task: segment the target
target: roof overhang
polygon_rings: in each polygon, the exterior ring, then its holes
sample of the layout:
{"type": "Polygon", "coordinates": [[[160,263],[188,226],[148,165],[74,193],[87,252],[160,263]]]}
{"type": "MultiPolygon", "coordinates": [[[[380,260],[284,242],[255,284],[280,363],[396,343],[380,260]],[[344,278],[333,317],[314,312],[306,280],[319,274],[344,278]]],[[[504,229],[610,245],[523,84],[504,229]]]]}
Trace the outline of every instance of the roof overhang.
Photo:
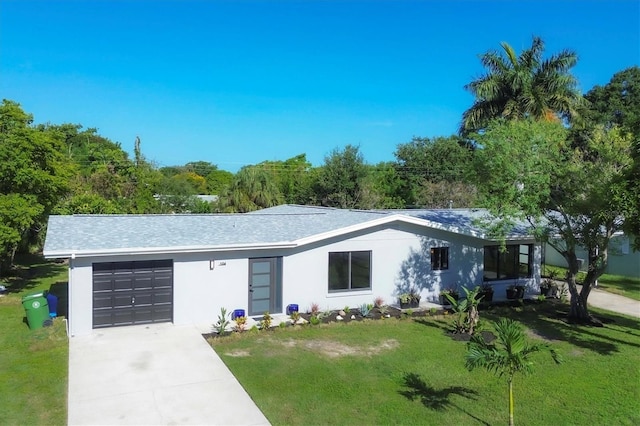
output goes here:
{"type": "MultiPolygon", "coordinates": [[[[231,244],[212,246],[180,246],[158,247],[130,247],[113,249],[69,250],[51,250],[42,252],[46,259],[65,258],[79,258],[136,255],[157,255],[189,253],[262,250],[294,249],[326,240],[394,223],[401,223],[439,230],[496,243],[497,239],[487,237],[484,233],[470,228],[447,225],[441,223],[402,214],[393,214],[376,219],[318,234],[292,241],[285,241],[265,243],[231,244]]],[[[506,241],[530,241],[534,237],[522,235],[505,236],[506,241]]]]}

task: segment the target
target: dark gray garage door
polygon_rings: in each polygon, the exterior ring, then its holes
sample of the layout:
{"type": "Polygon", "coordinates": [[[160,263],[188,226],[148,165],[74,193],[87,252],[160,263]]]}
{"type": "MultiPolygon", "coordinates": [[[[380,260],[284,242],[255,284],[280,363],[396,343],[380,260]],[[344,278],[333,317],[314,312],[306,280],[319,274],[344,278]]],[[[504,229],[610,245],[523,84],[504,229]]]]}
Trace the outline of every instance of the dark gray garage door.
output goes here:
{"type": "Polygon", "coordinates": [[[93,328],[172,321],[173,281],[173,260],[154,260],[148,261],[97,263],[93,263],[93,328]]]}

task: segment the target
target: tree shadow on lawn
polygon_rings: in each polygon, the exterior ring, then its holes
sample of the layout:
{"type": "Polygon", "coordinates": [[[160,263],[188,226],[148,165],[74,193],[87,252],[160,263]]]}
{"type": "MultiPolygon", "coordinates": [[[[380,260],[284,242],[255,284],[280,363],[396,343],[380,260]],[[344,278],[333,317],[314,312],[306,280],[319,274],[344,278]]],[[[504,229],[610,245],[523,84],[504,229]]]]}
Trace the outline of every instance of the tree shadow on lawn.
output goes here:
{"type": "Polygon", "coordinates": [[[29,254],[21,254],[16,257],[15,266],[6,277],[2,277],[2,281],[6,283],[6,293],[19,293],[25,290],[29,290],[40,284],[39,280],[56,276],[60,273],[60,268],[64,267],[61,263],[46,260],[39,255],[29,254]]]}
{"type": "Polygon", "coordinates": [[[451,331],[451,323],[442,319],[428,318],[430,319],[422,318],[414,319],[414,322],[426,326],[440,329],[444,331],[451,331]]]}
{"type": "Polygon", "coordinates": [[[611,313],[602,314],[598,312],[594,315],[603,322],[603,327],[569,323],[568,318],[568,305],[559,302],[551,303],[545,303],[520,307],[501,307],[485,312],[481,318],[494,321],[501,317],[509,317],[522,323],[543,339],[551,341],[555,340],[567,342],[576,346],[596,352],[603,355],[611,355],[620,351],[617,345],[627,345],[635,347],[640,347],[638,343],[623,338],[625,337],[638,338],[636,334],[631,331],[638,328],[640,321],[636,321],[611,313]],[[622,334],[619,338],[604,334],[613,332],[622,334]]]}
{"type": "Polygon", "coordinates": [[[477,400],[477,392],[471,389],[460,386],[453,386],[441,389],[436,389],[430,386],[416,373],[406,373],[403,378],[404,386],[408,388],[407,390],[400,390],[399,393],[412,401],[419,399],[424,406],[433,410],[440,411],[450,407],[454,407],[468,415],[474,419],[485,425],[489,425],[489,423],[477,417],[450,401],[451,395],[456,395],[473,400],[477,400]]]}

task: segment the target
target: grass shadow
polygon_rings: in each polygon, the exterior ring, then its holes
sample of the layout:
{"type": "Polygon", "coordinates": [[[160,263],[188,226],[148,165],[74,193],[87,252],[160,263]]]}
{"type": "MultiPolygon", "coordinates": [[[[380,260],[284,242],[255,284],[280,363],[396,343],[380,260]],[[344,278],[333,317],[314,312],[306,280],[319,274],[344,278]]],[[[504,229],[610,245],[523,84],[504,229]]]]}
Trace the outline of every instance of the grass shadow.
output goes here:
{"type": "Polygon", "coordinates": [[[19,293],[34,288],[44,279],[48,279],[60,274],[61,268],[66,268],[63,264],[53,261],[48,261],[38,255],[32,254],[21,254],[16,256],[15,264],[13,268],[7,275],[2,277],[2,280],[5,284],[7,293],[12,294],[19,293]]]}
{"type": "Polygon", "coordinates": [[[428,327],[436,328],[440,329],[444,331],[450,331],[451,327],[450,323],[441,319],[414,318],[414,322],[428,327]]]}
{"type": "Polygon", "coordinates": [[[626,345],[634,347],[640,347],[637,343],[624,339],[625,336],[634,337],[634,333],[628,330],[637,330],[640,325],[640,321],[638,321],[611,313],[601,313],[601,311],[594,311],[595,317],[602,318],[603,326],[597,327],[590,325],[569,323],[568,318],[568,305],[559,301],[526,304],[518,307],[500,306],[484,313],[482,318],[494,321],[501,317],[509,317],[517,320],[543,338],[549,340],[565,341],[573,345],[604,355],[611,355],[620,351],[618,345],[626,345]],[[620,333],[620,336],[612,337],[611,332],[620,333]]]}
{"type": "Polygon", "coordinates": [[[399,391],[400,394],[412,401],[418,400],[426,407],[433,410],[441,411],[451,407],[455,408],[465,413],[482,424],[489,425],[489,423],[477,417],[455,404],[451,400],[451,396],[455,395],[472,400],[477,400],[477,392],[471,389],[460,386],[452,386],[440,389],[429,386],[417,373],[406,373],[403,378],[403,385],[409,389],[399,391]]]}

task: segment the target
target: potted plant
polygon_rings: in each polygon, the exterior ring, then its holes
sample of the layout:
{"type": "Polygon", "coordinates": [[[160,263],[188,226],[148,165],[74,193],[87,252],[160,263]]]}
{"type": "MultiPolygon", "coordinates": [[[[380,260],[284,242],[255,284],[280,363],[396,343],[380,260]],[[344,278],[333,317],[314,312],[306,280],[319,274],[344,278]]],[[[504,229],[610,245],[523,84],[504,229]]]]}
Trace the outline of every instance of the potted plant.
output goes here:
{"type": "Polygon", "coordinates": [[[548,297],[550,294],[553,283],[554,282],[550,279],[546,279],[541,282],[540,287],[540,294],[546,297],[548,297]]]}
{"type": "Polygon", "coordinates": [[[518,299],[522,299],[524,296],[525,287],[523,285],[511,284],[506,290],[506,295],[507,299],[511,300],[518,299]]]}
{"type": "Polygon", "coordinates": [[[453,298],[454,300],[458,300],[459,298],[459,293],[457,289],[455,288],[448,288],[440,291],[439,296],[439,301],[441,305],[446,305],[450,304],[446,296],[447,294],[453,298]]]}
{"type": "Polygon", "coordinates": [[[482,302],[492,302],[494,293],[494,290],[492,286],[486,283],[479,287],[480,288],[476,296],[476,298],[480,299],[481,298],[482,302]]]}
{"type": "Polygon", "coordinates": [[[421,297],[420,293],[415,289],[410,289],[409,293],[403,293],[399,295],[399,302],[401,309],[415,308],[419,307],[419,304],[421,297]]]}

